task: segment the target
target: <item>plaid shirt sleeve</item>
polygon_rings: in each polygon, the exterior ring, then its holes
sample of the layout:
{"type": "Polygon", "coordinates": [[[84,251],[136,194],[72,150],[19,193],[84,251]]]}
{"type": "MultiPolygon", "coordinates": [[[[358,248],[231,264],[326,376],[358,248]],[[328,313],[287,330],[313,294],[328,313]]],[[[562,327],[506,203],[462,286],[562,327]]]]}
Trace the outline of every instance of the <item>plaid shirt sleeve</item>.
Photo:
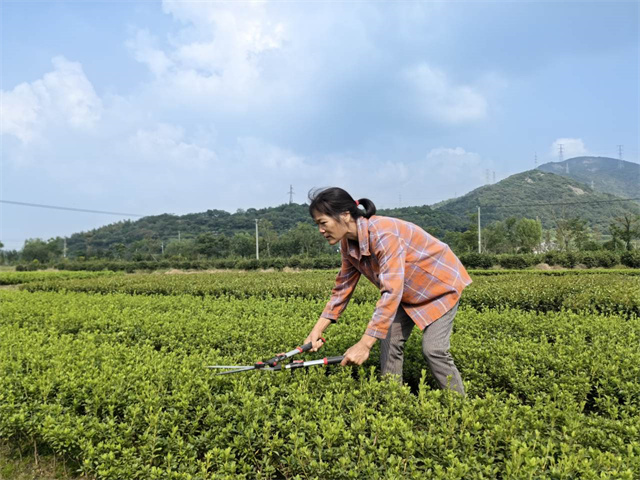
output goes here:
{"type": "Polygon", "coordinates": [[[336,278],[335,285],[332,290],[331,297],[326,306],[321,316],[330,320],[334,323],[339,317],[346,307],[352,295],[359,280],[361,274],[347,258],[345,252],[342,255],[342,264],[341,269],[336,278]]]}
{"type": "Polygon", "coordinates": [[[379,339],[386,338],[388,330],[400,305],[403,294],[404,284],[406,252],[404,242],[398,232],[384,231],[377,235],[378,239],[373,246],[372,254],[377,256],[380,269],[379,278],[381,297],[378,301],[372,318],[367,327],[365,334],[379,339]]]}

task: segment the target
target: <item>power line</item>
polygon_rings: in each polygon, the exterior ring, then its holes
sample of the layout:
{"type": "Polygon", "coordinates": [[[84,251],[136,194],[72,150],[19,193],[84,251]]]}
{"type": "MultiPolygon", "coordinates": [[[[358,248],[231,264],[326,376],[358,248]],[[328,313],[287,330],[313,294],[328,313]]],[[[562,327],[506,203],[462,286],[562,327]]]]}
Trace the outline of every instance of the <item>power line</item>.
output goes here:
{"type": "Polygon", "coordinates": [[[548,203],[526,204],[519,204],[497,205],[479,205],[483,208],[497,208],[520,207],[532,207],[541,206],[564,205],[579,205],[594,204],[607,203],[622,202],[640,200],[640,196],[635,198],[624,199],[608,200],[595,201],[581,202],[564,202],[548,203]]]}
{"type": "Polygon", "coordinates": [[[117,212],[104,211],[66,207],[57,206],[31,203],[21,202],[6,200],[0,200],[0,203],[3,203],[31,207],[52,209],[81,212],[113,215],[135,217],[144,217],[148,215],[117,212]]]}

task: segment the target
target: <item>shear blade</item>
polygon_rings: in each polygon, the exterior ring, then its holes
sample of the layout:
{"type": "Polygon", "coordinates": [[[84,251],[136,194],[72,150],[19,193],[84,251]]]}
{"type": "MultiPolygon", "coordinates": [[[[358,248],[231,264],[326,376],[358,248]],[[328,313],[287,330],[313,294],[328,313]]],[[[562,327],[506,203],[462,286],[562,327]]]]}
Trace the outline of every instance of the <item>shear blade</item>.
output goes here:
{"type": "Polygon", "coordinates": [[[231,365],[227,366],[219,365],[214,365],[210,366],[206,366],[205,368],[214,369],[238,369],[249,368],[249,367],[253,368],[253,366],[247,366],[249,365],[244,366],[240,365],[231,365]]]}
{"type": "Polygon", "coordinates": [[[217,373],[216,375],[222,375],[241,372],[253,370],[256,368],[254,366],[250,366],[252,367],[240,368],[235,370],[231,370],[217,373]]]}

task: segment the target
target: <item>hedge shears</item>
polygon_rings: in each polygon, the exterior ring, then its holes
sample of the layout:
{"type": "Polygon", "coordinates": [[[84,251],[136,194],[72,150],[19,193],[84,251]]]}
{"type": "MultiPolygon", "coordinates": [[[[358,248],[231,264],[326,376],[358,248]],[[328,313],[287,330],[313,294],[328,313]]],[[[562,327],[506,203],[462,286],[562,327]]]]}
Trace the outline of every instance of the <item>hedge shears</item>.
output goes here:
{"type": "MultiPolygon", "coordinates": [[[[301,353],[309,351],[312,347],[312,342],[310,342],[285,353],[280,353],[267,360],[257,362],[253,365],[244,366],[234,365],[230,366],[224,365],[218,365],[206,366],[206,368],[213,369],[232,369],[227,371],[217,373],[217,375],[223,375],[254,370],[275,371],[286,369],[304,368],[317,365],[329,365],[341,363],[345,356],[327,357],[322,359],[307,361],[295,360],[291,363],[283,365],[282,361],[301,353]]],[[[326,342],[324,338],[320,338],[324,344],[326,342]]]]}

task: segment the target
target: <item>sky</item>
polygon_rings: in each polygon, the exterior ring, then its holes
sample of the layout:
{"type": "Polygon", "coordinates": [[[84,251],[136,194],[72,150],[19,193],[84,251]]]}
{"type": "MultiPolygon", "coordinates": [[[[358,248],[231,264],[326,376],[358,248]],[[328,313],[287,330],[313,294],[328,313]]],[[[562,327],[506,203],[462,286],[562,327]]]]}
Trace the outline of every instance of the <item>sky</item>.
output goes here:
{"type": "Polygon", "coordinates": [[[619,144],[625,160],[638,162],[640,130],[639,3],[635,1],[301,1],[58,1],[2,0],[0,7],[0,174],[0,239],[7,249],[20,249],[26,239],[62,237],[132,217],[29,207],[6,202],[17,202],[142,215],[262,208],[287,203],[291,186],[295,203],[306,203],[310,188],[340,186],[357,198],[370,198],[380,208],[431,204],[466,193],[487,183],[499,180],[559,158],[558,145],[562,144],[564,159],[584,155],[619,157],[619,144]]]}

